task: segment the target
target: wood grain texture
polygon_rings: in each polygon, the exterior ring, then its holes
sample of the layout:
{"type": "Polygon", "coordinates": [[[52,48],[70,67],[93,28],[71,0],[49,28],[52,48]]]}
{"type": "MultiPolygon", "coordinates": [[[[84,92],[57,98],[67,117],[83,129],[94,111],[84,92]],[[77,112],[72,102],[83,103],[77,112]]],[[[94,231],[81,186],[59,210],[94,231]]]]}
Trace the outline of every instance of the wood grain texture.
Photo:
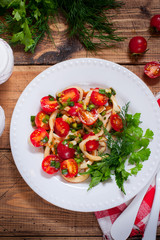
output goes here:
{"type": "MultiPolygon", "coordinates": [[[[83,47],[77,39],[69,39],[65,32],[68,27],[63,16],[60,16],[57,26],[51,25],[52,33],[55,41],[55,45],[46,37],[38,45],[34,54],[28,53],[24,53],[22,45],[13,48],[15,60],[15,65],[13,73],[9,80],[0,86],[0,105],[4,108],[6,117],[6,123],[5,130],[0,140],[0,161],[1,165],[0,172],[0,240],[102,240],[102,232],[95,217],[94,213],[82,213],[65,210],[51,204],[39,197],[23,180],[15,165],[10,149],[9,132],[12,113],[18,99],[24,89],[32,80],[35,77],[49,66],[65,60],[82,57],[94,57],[109,60],[120,64],[130,70],[142,79],[154,94],[160,91],[160,79],[151,80],[143,74],[143,69],[146,62],[160,60],[160,35],[153,35],[149,29],[149,24],[151,16],[160,13],[160,0],[134,0],[130,1],[124,0],[125,5],[119,10],[115,16],[111,17],[115,25],[120,36],[126,37],[124,42],[116,44],[114,48],[107,48],[94,54],[85,51],[83,47]],[[131,57],[128,50],[128,43],[131,38],[138,35],[144,36],[148,42],[148,51],[137,60],[131,57]]],[[[160,228],[158,228],[157,235],[157,239],[160,239],[160,228]]],[[[140,237],[136,237],[131,240],[140,240],[140,237]]],[[[116,12],[110,12],[111,15],[116,12]]]]}
{"type": "MultiPolygon", "coordinates": [[[[101,51],[97,52],[96,57],[112,61],[123,64],[143,64],[149,61],[154,60],[159,60],[159,54],[160,52],[158,46],[160,42],[160,35],[156,35],[152,33],[149,28],[151,16],[160,12],[160,0],[138,0],[140,1],[133,0],[131,1],[123,0],[124,4],[121,9],[116,12],[112,11],[109,15],[115,15],[111,17],[111,19],[117,29],[117,33],[121,36],[127,38],[123,42],[115,44],[114,48],[106,48],[101,51]],[[139,35],[145,37],[148,43],[148,51],[138,59],[136,63],[134,58],[131,58],[128,50],[128,46],[129,40],[133,37],[139,35]]],[[[51,25],[52,33],[54,40],[54,45],[51,40],[46,37],[39,43],[34,54],[28,53],[24,53],[22,46],[18,46],[13,48],[14,51],[15,63],[20,65],[27,64],[54,64],[68,59],[80,57],[94,57],[95,54],[87,52],[77,39],[68,39],[68,34],[66,34],[67,24],[63,16],[60,16],[58,21],[56,25],[51,25]]]]}

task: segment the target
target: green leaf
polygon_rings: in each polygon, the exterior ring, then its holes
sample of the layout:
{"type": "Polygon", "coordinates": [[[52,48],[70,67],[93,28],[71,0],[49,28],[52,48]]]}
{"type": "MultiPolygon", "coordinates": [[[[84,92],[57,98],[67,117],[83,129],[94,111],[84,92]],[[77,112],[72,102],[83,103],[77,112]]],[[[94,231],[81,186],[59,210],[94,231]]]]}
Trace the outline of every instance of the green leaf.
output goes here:
{"type": "Polygon", "coordinates": [[[137,165],[133,168],[131,168],[131,174],[136,175],[137,175],[138,171],[140,171],[142,169],[143,165],[141,163],[137,163],[139,164],[135,164],[137,165]]]}
{"type": "Polygon", "coordinates": [[[147,129],[145,133],[144,137],[149,139],[153,139],[154,134],[152,130],[148,129],[147,129]]]}
{"type": "Polygon", "coordinates": [[[129,159],[129,162],[130,164],[139,163],[141,160],[142,162],[148,159],[149,157],[151,152],[149,148],[144,148],[136,152],[134,152],[132,153],[129,159]]]}

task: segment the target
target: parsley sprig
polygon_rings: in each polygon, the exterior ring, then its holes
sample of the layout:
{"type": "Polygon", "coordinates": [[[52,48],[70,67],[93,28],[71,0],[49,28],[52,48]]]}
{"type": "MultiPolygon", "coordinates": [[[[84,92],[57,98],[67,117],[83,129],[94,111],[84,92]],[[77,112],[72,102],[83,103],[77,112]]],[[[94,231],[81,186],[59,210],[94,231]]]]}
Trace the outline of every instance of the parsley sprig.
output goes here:
{"type": "Polygon", "coordinates": [[[151,152],[148,146],[150,142],[153,138],[153,133],[149,128],[143,134],[143,129],[139,126],[141,122],[140,119],[141,113],[129,114],[128,113],[129,102],[122,109],[121,113],[119,114],[123,121],[123,131],[119,132],[114,132],[110,133],[106,131],[107,138],[108,138],[107,142],[107,146],[110,150],[110,153],[106,153],[102,155],[102,161],[96,162],[92,165],[88,166],[90,170],[86,173],[89,173],[91,177],[91,181],[89,186],[89,190],[90,189],[98,184],[111,178],[114,173],[115,179],[118,186],[125,195],[124,183],[130,175],[135,175],[142,169],[144,161],[148,160],[151,152]],[[129,166],[131,166],[130,170],[125,169],[127,162],[129,166]]]}

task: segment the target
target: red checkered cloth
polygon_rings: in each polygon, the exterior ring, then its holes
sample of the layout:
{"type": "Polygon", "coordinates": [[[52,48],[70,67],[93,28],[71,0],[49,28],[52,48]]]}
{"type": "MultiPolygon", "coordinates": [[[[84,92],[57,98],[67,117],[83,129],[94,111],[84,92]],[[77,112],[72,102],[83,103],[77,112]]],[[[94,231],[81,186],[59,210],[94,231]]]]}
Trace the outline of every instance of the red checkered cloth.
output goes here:
{"type": "MultiPolygon", "coordinates": [[[[133,228],[130,234],[130,237],[138,235],[142,235],[143,236],[144,231],[148,221],[153,202],[154,198],[155,190],[155,179],[152,184],[150,186],[148,190],[145,195],[141,204],[135,220],[133,228]]],[[[104,239],[112,240],[111,233],[110,233],[112,225],[117,218],[123,211],[128,205],[132,200],[113,208],[107,210],[95,212],[96,217],[103,233],[104,237],[104,239]]],[[[160,94],[159,92],[156,96],[157,101],[160,107],[160,94]]],[[[159,214],[158,227],[160,224],[160,216],[159,214]]]]}
{"type": "MultiPolygon", "coordinates": [[[[130,234],[130,237],[137,235],[143,235],[150,213],[152,206],[153,201],[155,192],[155,180],[150,186],[140,206],[139,210],[137,214],[133,228],[130,234]]],[[[107,210],[99,211],[95,212],[96,217],[103,233],[104,237],[109,240],[113,240],[112,239],[110,232],[112,225],[117,218],[123,211],[128,205],[128,204],[133,200],[129,201],[116,207],[107,210]]],[[[159,217],[158,226],[160,223],[160,215],[159,217]]]]}

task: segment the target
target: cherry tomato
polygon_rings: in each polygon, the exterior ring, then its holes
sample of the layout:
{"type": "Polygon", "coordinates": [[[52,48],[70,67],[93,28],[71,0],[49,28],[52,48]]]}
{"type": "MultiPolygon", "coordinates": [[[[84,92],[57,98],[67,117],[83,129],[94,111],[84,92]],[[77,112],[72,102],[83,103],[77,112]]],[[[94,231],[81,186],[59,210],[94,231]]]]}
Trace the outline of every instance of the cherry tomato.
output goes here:
{"type": "Polygon", "coordinates": [[[160,63],[155,61],[153,61],[148,63],[147,63],[144,68],[144,73],[151,78],[156,78],[160,76],[160,63]]]}
{"type": "MultiPolygon", "coordinates": [[[[95,140],[88,140],[90,141],[86,142],[86,149],[87,151],[91,151],[96,150],[99,146],[99,142],[95,140]]],[[[90,134],[86,134],[83,136],[83,140],[84,140],[90,136],[94,136],[95,134],[92,132],[88,133],[90,134]]]]}
{"type": "Polygon", "coordinates": [[[61,118],[56,118],[54,130],[57,135],[61,137],[63,137],[67,136],[68,132],[69,132],[70,128],[69,124],[61,118]]]}
{"type": "Polygon", "coordinates": [[[91,125],[95,123],[98,118],[98,113],[96,109],[94,109],[90,111],[79,109],[78,112],[78,116],[82,123],[86,124],[87,125],[91,125]]]}
{"type": "Polygon", "coordinates": [[[78,172],[78,165],[74,159],[66,159],[68,160],[64,160],[61,164],[61,168],[60,166],[62,174],[66,177],[70,177],[71,178],[76,176],[78,172]]]}
{"type": "Polygon", "coordinates": [[[112,114],[110,119],[111,123],[111,125],[114,130],[119,132],[123,127],[123,123],[122,120],[118,114],[112,114]]]}
{"type": "Polygon", "coordinates": [[[50,114],[55,111],[58,107],[59,105],[56,99],[51,96],[47,96],[43,97],[40,101],[41,105],[41,107],[45,113],[50,114]]]}
{"type": "Polygon", "coordinates": [[[83,107],[82,104],[78,103],[74,103],[76,104],[72,107],[71,106],[68,112],[71,116],[78,116],[78,109],[83,107]]]}
{"type": "Polygon", "coordinates": [[[157,101],[157,102],[160,108],[160,97],[157,101]]]}
{"type": "Polygon", "coordinates": [[[90,141],[86,142],[86,150],[90,152],[90,151],[94,151],[94,150],[98,149],[99,145],[99,142],[95,140],[88,140],[90,141]]]}
{"type": "Polygon", "coordinates": [[[95,91],[93,91],[91,95],[91,100],[94,105],[101,106],[105,105],[108,101],[108,97],[103,94],[101,94],[97,91],[99,90],[95,91]]]}
{"type": "Polygon", "coordinates": [[[46,145],[47,141],[48,143],[49,135],[45,129],[41,128],[38,128],[32,132],[30,136],[31,143],[36,147],[38,147],[46,145]]]}
{"type": "Polygon", "coordinates": [[[71,101],[76,102],[79,100],[80,95],[79,91],[75,88],[70,88],[68,89],[67,89],[63,91],[62,92],[60,97],[60,101],[63,103],[67,102],[67,100],[71,101]]]}
{"type": "Polygon", "coordinates": [[[147,48],[147,42],[145,38],[140,36],[135,36],[137,37],[134,37],[130,40],[129,45],[130,52],[136,54],[140,54],[145,52],[147,48]]]}
{"type": "Polygon", "coordinates": [[[50,126],[49,128],[49,115],[48,115],[43,111],[41,111],[36,115],[35,120],[36,127],[40,127],[46,129],[44,130],[49,130],[50,126]]]}
{"type": "Polygon", "coordinates": [[[160,31],[160,14],[156,14],[158,15],[155,15],[151,18],[150,25],[152,27],[158,32],[160,31]]]}
{"type": "Polygon", "coordinates": [[[90,136],[94,136],[95,134],[92,132],[91,132],[87,134],[86,133],[83,137],[83,141],[84,140],[90,136]]]}
{"type": "Polygon", "coordinates": [[[59,158],[55,155],[49,155],[43,159],[42,164],[42,168],[46,173],[51,174],[58,172],[60,168],[60,162],[59,158]]]}
{"type": "Polygon", "coordinates": [[[57,148],[57,152],[60,158],[64,159],[63,160],[71,158],[73,158],[75,153],[75,149],[71,148],[69,148],[68,144],[64,144],[64,142],[62,141],[58,144],[57,148]]]}

